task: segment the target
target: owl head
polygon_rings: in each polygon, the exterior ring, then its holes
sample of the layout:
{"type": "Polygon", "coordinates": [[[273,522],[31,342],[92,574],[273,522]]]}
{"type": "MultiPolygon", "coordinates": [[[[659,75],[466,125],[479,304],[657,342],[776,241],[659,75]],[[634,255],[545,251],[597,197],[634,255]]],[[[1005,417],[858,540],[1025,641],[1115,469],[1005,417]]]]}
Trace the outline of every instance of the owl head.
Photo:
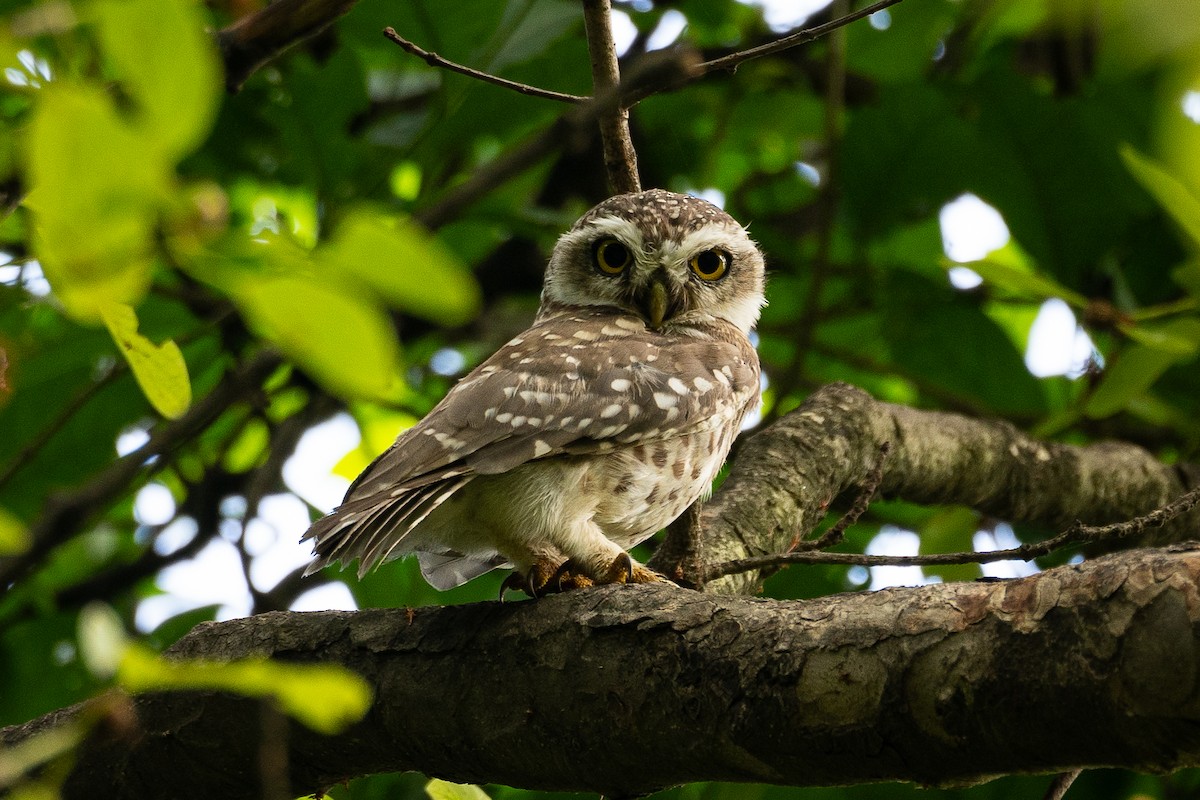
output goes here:
{"type": "Polygon", "coordinates": [[[548,265],[542,295],[542,316],[564,307],[612,307],[642,318],[650,327],[660,330],[708,322],[713,318],[725,319],[746,333],[754,326],[764,303],[764,263],[762,255],[743,227],[725,212],[703,199],[657,189],[612,197],[586,212],[557,242],[548,265]]]}

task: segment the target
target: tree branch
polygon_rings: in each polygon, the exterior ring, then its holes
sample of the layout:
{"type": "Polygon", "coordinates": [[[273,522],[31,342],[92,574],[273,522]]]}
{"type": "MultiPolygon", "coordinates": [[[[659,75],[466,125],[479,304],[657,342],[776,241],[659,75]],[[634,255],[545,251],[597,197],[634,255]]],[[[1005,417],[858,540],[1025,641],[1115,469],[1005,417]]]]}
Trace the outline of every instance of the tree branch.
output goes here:
{"type": "Polygon", "coordinates": [[[704,62],[700,65],[703,73],[721,70],[734,70],[745,61],[784,51],[812,41],[849,24],[900,2],[900,0],[879,0],[877,2],[819,25],[802,29],[794,33],[760,46],[739,51],[719,58],[704,62]]]}
{"type": "MultiPolygon", "coordinates": [[[[813,393],[805,403],[743,444],[721,489],[705,506],[701,515],[705,554],[709,564],[785,552],[797,535],[806,539],[839,496],[863,484],[875,464],[880,443],[892,443],[880,493],[922,504],[960,504],[1009,521],[1062,530],[1076,523],[1103,524],[1132,519],[1168,504],[1188,491],[1178,468],[1162,464],[1142,448],[1111,441],[1082,447],[1034,440],[1008,423],[914,409],[876,401],[864,392],[845,384],[831,384],[813,393]]],[[[1194,508],[1158,530],[1155,541],[1169,541],[1197,532],[1200,515],[1194,508]]],[[[749,593],[762,577],[753,571],[710,583],[715,591],[749,593]]],[[[831,561],[840,554],[800,554],[831,561]]]]}
{"type": "MultiPolygon", "coordinates": [[[[310,793],[359,774],[413,769],[452,780],[629,795],[696,780],[753,781],[800,785],[837,785],[886,780],[955,784],[1013,772],[1061,772],[1089,764],[1159,771],[1200,764],[1200,583],[1200,551],[1194,547],[1127,552],[1014,581],[945,584],[788,602],[707,595],[663,585],[594,588],[528,602],[354,612],[278,613],[200,626],[173,648],[172,657],[228,660],[252,655],[343,664],[367,678],[378,694],[368,717],[340,736],[320,736],[291,722],[287,735],[289,796],[310,793]]],[[[147,694],[133,699],[141,732],[132,738],[95,737],[79,751],[63,797],[257,798],[260,706],[252,700],[208,692],[147,694]]],[[[9,747],[71,718],[76,709],[0,731],[0,743],[9,747]]]]}
{"type": "Polygon", "coordinates": [[[390,26],[384,29],[384,36],[409,53],[421,59],[431,66],[441,68],[526,95],[559,102],[578,103],[586,101],[589,97],[557,92],[506,79],[449,61],[435,53],[426,50],[401,36],[390,26]]]}
{"type": "Polygon", "coordinates": [[[262,351],[232,372],[208,394],[198,401],[182,416],[165,424],[153,433],[146,444],[114,462],[84,485],[49,498],[40,516],[30,528],[31,546],[19,556],[0,559],[0,587],[10,586],[45,557],[52,549],[70,538],[97,513],[125,494],[134,483],[149,476],[155,471],[154,458],[169,453],[200,433],[232,404],[258,388],[262,381],[283,362],[273,351],[262,351]]]}
{"type": "Polygon", "coordinates": [[[826,546],[827,533],[800,552],[789,552],[737,560],[707,567],[703,573],[702,583],[724,576],[794,564],[836,564],[866,566],[924,566],[987,563],[1010,560],[1029,561],[1072,545],[1104,543],[1127,537],[1140,535],[1160,527],[1200,505],[1200,487],[1196,487],[1167,505],[1129,521],[1102,526],[1073,525],[1061,534],[1042,541],[1028,543],[1012,548],[993,551],[942,553],[911,556],[876,555],[853,553],[814,552],[826,546]]]}
{"type": "MultiPolygon", "coordinates": [[[[611,0],[583,0],[585,27],[593,79],[593,94],[597,97],[615,94],[620,82],[619,66],[611,26],[611,0]]],[[[641,191],[636,152],[631,142],[628,120],[628,107],[619,103],[605,111],[599,118],[605,163],[613,193],[620,194],[641,191]]]]}
{"type": "Polygon", "coordinates": [[[415,213],[414,217],[426,227],[436,228],[457,217],[464,208],[500,184],[530,168],[551,153],[566,148],[583,147],[596,122],[609,116],[619,108],[627,91],[636,91],[639,86],[649,83],[673,85],[688,78],[695,66],[694,55],[689,50],[650,56],[639,60],[622,84],[570,109],[542,131],[532,136],[472,172],[469,178],[445,192],[433,203],[415,213]]]}
{"type": "Polygon", "coordinates": [[[801,30],[759,46],[731,53],[721,57],[697,63],[691,76],[669,85],[665,82],[643,84],[624,96],[626,107],[631,106],[658,93],[679,88],[714,71],[733,71],[744,62],[767,55],[775,54],[808,43],[849,24],[900,2],[902,0],[880,0],[875,3],[825,23],[801,30]]]}
{"type": "Polygon", "coordinates": [[[216,38],[225,66],[227,91],[235,93],[254,72],[289,48],[322,32],[353,7],[358,0],[278,0],[259,11],[242,18],[218,32],[216,38]]]}

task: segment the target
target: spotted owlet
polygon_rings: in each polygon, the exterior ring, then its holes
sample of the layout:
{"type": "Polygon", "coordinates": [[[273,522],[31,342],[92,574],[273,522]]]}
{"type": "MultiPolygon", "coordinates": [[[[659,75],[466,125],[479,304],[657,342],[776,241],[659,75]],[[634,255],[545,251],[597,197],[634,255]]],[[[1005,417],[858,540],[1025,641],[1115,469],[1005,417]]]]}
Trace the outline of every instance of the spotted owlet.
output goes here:
{"type": "Polygon", "coordinates": [[[746,414],[759,404],[759,362],[748,335],[764,303],[764,258],[741,225],[723,211],[701,199],[658,190],[615,196],[589,210],[556,242],[547,270],[536,321],[461,380],[427,416],[406,431],[355,480],[340,507],[307,530],[316,555],[309,573],[335,561],[359,560],[359,575],[383,560],[416,552],[425,578],[438,589],[451,588],[498,566],[513,566],[516,585],[533,594],[570,574],[576,583],[647,582],[663,578],[630,559],[626,551],[674,520],[711,485],[746,414]]]}

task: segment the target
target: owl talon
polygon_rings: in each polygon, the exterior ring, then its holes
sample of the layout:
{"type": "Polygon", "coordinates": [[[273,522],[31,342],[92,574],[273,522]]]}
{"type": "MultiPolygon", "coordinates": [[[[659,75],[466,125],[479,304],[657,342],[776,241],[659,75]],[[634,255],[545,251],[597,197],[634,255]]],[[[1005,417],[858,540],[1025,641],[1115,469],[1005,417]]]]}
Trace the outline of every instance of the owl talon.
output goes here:
{"type": "Polygon", "coordinates": [[[549,581],[560,592],[589,587],[595,584],[593,580],[580,572],[572,560],[568,559],[557,570],[549,581]]]}
{"type": "Polygon", "coordinates": [[[604,576],[596,581],[604,584],[621,583],[632,583],[636,584],[662,582],[672,583],[669,579],[662,575],[647,568],[633,560],[628,553],[623,552],[615,558],[605,572],[604,576]]]}
{"type": "Polygon", "coordinates": [[[499,599],[502,603],[505,597],[505,593],[510,590],[520,591],[534,597],[529,588],[527,578],[514,570],[505,578],[500,587],[499,592],[499,599]]]}
{"type": "Polygon", "coordinates": [[[502,601],[506,591],[510,589],[520,591],[535,599],[544,595],[559,591],[557,577],[562,568],[549,561],[536,561],[525,573],[515,570],[508,575],[503,582],[500,589],[500,597],[502,601]]]}

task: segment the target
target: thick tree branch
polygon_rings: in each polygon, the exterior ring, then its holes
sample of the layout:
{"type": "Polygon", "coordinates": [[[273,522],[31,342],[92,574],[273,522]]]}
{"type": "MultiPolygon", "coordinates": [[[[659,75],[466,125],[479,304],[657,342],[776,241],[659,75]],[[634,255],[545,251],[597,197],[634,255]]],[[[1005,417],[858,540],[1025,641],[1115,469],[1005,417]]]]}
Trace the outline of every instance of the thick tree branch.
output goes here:
{"type": "MultiPolygon", "coordinates": [[[[1085,765],[1113,765],[1153,772],[1200,764],[1200,550],[1181,548],[1127,552],[1013,581],[946,584],[789,602],[715,596],[661,585],[586,589],[530,602],[406,610],[272,614],[200,626],[174,648],[173,657],[225,660],[253,655],[344,664],[369,679],[378,695],[365,720],[340,736],[321,736],[292,724],[287,741],[291,796],[312,792],[358,774],[411,769],[455,780],[629,795],[683,782],[710,779],[818,786],[894,779],[941,785],[1015,772],[1060,772],[1085,765]]],[[[258,702],[216,693],[149,694],[134,699],[141,732],[132,738],[97,737],[79,752],[63,797],[256,798],[261,717],[258,702]]],[[[0,743],[11,745],[62,722],[73,712],[59,712],[0,733],[0,743]]]]}
{"type": "MultiPolygon", "coordinates": [[[[1040,524],[1051,530],[1064,530],[1075,523],[1102,524],[1131,519],[1168,504],[1189,490],[1179,469],[1160,463],[1149,453],[1128,443],[1106,442],[1084,447],[1036,441],[1009,424],[883,403],[847,384],[832,384],[817,391],[800,407],[749,439],[740,449],[725,483],[703,510],[701,522],[707,564],[785,552],[797,536],[808,537],[837,497],[863,483],[875,464],[880,443],[892,443],[880,489],[883,495],[925,504],[957,503],[1012,522],[1040,524]]],[[[1200,514],[1194,509],[1159,529],[1156,541],[1168,541],[1196,533],[1200,514]]],[[[709,585],[716,591],[748,593],[761,578],[753,572],[724,578],[709,585]]]]}

